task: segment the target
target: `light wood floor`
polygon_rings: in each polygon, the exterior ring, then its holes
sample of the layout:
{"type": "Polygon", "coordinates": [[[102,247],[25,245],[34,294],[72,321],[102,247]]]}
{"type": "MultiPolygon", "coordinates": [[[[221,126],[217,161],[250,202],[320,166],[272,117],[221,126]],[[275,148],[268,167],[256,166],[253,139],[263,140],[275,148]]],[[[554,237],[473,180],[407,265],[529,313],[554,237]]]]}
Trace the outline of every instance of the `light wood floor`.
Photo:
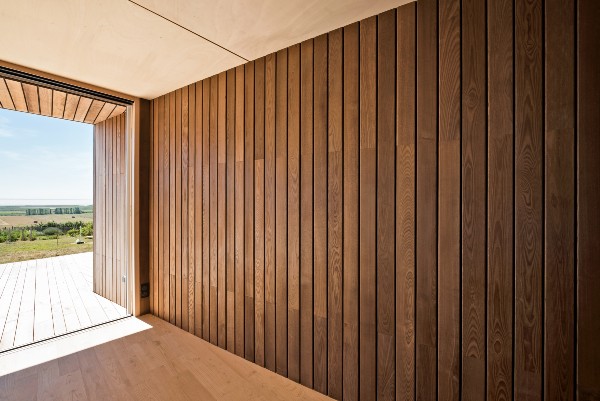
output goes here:
{"type": "Polygon", "coordinates": [[[139,318],[150,324],[152,328],[8,375],[0,378],[0,400],[208,400],[246,401],[259,400],[327,400],[331,399],[208,343],[150,314],[139,318]]]}
{"type": "Polygon", "coordinates": [[[33,260],[0,265],[0,351],[3,351],[113,320],[127,315],[126,309],[92,292],[93,262],[93,252],[79,254],[33,260]]]}

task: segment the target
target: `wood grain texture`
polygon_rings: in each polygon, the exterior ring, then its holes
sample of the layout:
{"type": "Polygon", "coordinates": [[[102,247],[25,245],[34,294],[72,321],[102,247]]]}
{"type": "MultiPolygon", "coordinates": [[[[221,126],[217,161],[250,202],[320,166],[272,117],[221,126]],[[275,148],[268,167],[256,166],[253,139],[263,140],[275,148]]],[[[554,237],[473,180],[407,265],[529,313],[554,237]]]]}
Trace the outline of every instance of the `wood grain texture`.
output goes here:
{"type": "Polygon", "coordinates": [[[358,401],[359,362],[358,357],[359,322],[358,317],[359,283],[358,265],[359,255],[359,221],[358,217],[359,207],[359,185],[358,176],[359,146],[359,90],[359,24],[356,23],[344,28],[343,81],[343,196],[343,304],[343,363],[342,370],[343,374],[342,385],[343,393],[341,398],[348,401],[358,401]]]}
{"type": "Polygon", "coordinates": [[[313,206],[314,214],[314,234],[313,296],[314,300],[313,325],[314,338],[313,343],[314,350],[313,357],[314,364],[313,371],[313,381],[315,389],[323,393],[327,393],[327,358],[322,357],[327,354],[328,345],[327,330],[327,212],[327,169],[328,147],[327,118],[327,72],[328,48],[327,35],[322,35],[314,39],[313,77],[314,81],[313,104],[313,110],[314,188],[314,202],[313,206]]]}
{"type": "Polygon", "coordinates": [[[217,134],[217,200],[217,302],[218,306],[217,315],[218,326],[217,333],[219,347],[226,348],[227,333],[226,328],[226,237],[226,157],[226,76],[224,71],[218,75],[217,134]]]}
{"type": "Polygon", "coordinates": [[[416,73],[416,4],[397,8],[397,55],[407,55],[397,58],[396,145],[396,291],[396,400],[415,400],[415,394],[415,226],[416,142],[416,99],[415,95],[416,73]]]}
{"type": "Polygon", "coordinates": [[[515,399],[542,400],[542,246],[542,207],[542,166],[543,153],[542,54],[543,45],[542,34],[542,2],[538,0],[515,2],[515,102],[515,216],[515,334],[514,373],[515,399]]]}
{"type": "Polygon", "coordinates": [[[467,0],[462,3],[462,117],[462,255],[462,373],[462,397],[466,400],[484,400],[486,396],[486,315],[486,217],[487,157],[486,124],[487,120],[486,53],[486,11],[485,4],[479,1],[467,0]]]}
{"type": "Polygon", "coordinates": [[[438,288],[437,273],[437,214],[438,210],[437,197],[437,163],[438,131],[437,116],[438,88],[437,73],[438,69],[437,50],[437,0],[424,0],[417,4],[417,166],[416,198],[417,206],[416,222],[417,226],[416,239],[417,264],[416,295],[416,382],[417,400],[435,400],[437,393],[437,384],[436,357],[438,349],[437,345],[437,295],[438,288]]]}
{"type": "Polygon", "coordinates": [[[124,113],[126,109],[122,106],[113,114],[117,106],[116,104],[93,99],[85,96],[81,96],[29,82],[22,82],[0,77],[0,108],[25,112],[46,116],[94,124],[124,113]],[[64,113],[67,96],[71,97],[68,114],[64,113]],[[99,113],[106,109],[105,113],[99,113]]]}
{"type": "Polygon", "coordinates": [[[395,384],[395,236],[395,164],[396,122],[395,118],[396,46],[396,10],[391,10],[378,16],[377,81],[377,249],[377,400],[394,400],[396,395],[395,384]]]}
{"type": "Polygon", "coordinates": [[[125,264],[121,259],[121,253],[125,246],[126,227],[121,216],[124,206],[125,195],[127,190],[121,168],[125,158],[124,142],[125,120],[123,114],[94,125],[94,139],[95,143],[94,156],[96,188],[95,196],[96,204],[100,206],[95,212],[95,228],[102,239],[94,242],[94,253],[101,257],[93,259],[93,286],[95,293],[123,307],[127,307],[125,292],[126,283],[121,282],[121,276],[126,273],[125,264]]]}
{"type": "Polygon", "coordinates": [[[255,318],[255,363],[261,366],[265,366],[265,265],[265,159],[264,155],[265,151],[265,58],[255,60],[254,108],[255,112],[254,124],[255,122],[254,165],[255,182],[254,187],[254,234],[254,264],[255,286],[254,290],[255,306],[254,310],[255,318]]]}
{"type": "Polygon", "coordinates": [[[236,93],[236,77],[235,70],[228,70],[226,80],[227,87],[226,98],[226,197],[226,305],[226,326],[227,350],[231,352],[235,352],[235,240],[235,170],[236,162],[235,155],[236,123],[235,119],[236,93]]]}
{"type": "Polygon", "coordinates": [[[245,231],[244,224],[244,193],[245,189],[244,184],[244,148],[244,128],[245,83],[244,66],[235,69],[236,80],[235,99],[236,99],[235,108],[235,350],[237,355],[244,356],[245,336],[245,272],[244,235],[245,231]]]}
{"type": "Polygon", "coordinates": [[[600,16],[600,8],[597,3],[587,0],[578,0],[577,5],[577,100],[577,188],[577,294],[576,381],[576,394],[578,400],[595,400],[600,398],[600,346],[597,341],[597,334],[600,330],[600,322],[597,318],[597,313],[600,307],[600,293],[597,288],[600,281],[600,273],[597,268],[600,264],[600,260],[597,250],[600,245],[599,227],[597,223],[600,219],[599,211],[597,207],[600,197],[599,161],[600,139],[598,132],[600,101],[600,81],[597,73],[599,60],[596,50],[600,44],[600,30],[596,22],[600,16]]]}
{"type": "Polygon", "coordinates": [[[301,75],[300,80],[301,84],[300,105],[301,114],[300,151],[301,166],[300,177],[300,252],[300,326],[301,330],[300,337],[300,383],[309,387],[313,386],[313,255],[313,120],[313,40],[301,43],[301,75]]]}
{"type": "Polygon", "coordinates": [[[455,0],[439,0],[439,36],[438,40],[439,52],[439,105],[438,190],[438,296],[439,300],[438,319],[439,342],[438,347],[438,393],[440,398],[446,400],[459,400],[460,374],[460,280],[460,245],[461,137],[461,121],[460,36],[460,2],[455,0]]]}
{"type": "Polygon", "coordinates": [[[218,287],[218,182],[218,132],[219,80],[218,76],[213,76],[210,80],[209,111],[209,214],[208,218],[209,224],[209,299],[210,305],[209,309],[210,319],[210,342],[215,345],[219,344],[218,331],[219,322],[218,287]]]}
{"type": "Polygon", "coordinates": [[[287,263],[288,285],[288,377],[296,382],[300,381],[300,302],[300,246],[300,199],[299,195],[300,185],[300,85],[300,45],[288,48],[288,80],[287,87],[288,91],[287,108],[287,141],[288,147],[287,162],[288,206],[287,210],[288,230],[287,253],[288,259],[287,263]]]}
{"type": "Polygon", "coordinates": [[[487,302],[488,306],[487,329],[487,398],[499,400],[512,399],[513,380],[512,376],[513,312],[513,238],[513,174],[514,122],[513,103],[514,99],[513,52],[513,3],[509,1],[500,1],[488,5],[488,163],[488,234],[488,275],[487,302]]]}
{"type": "Polygon", "coordinates": [[[375,16],[360,22],[360,125],[359,198],[360,231],[359,236],[359,288],[360,293],[359,306],[360,327],[359,332],[360,339],[359,346],[359,383],[360,399],[376,399],[377,391],[377,347],[376,318],[377,314],[376,295],[376,189],[376,148],[377,134],[376,127],[377,115],[376,111],[377,101],[377,20],[375,16]]]}
{"type": "Polygon", "coordinates": [[[575,359],[575,336],[573,316],[575,311],[574,296],[575,277],[573,273],[575,266],[575,193],[575,92],[575,50],[573,46],[575,39],[575,1],[549,1],[545,3],[545,100],[545,191],[544,196],[545,224],[544,265],[545,318],[544,327],[545,337],[543,353],[545,358],[543,392],[547,400],[573,400],[575,385],[572,371],[575,359]]]}
{"type": "Polygon", "coordinates": [[[275,54],[266,55],[265,76],[265,309],[265,366],[272,371],[276,371],[276,312],[275,308],[276,302],[276,192],[276,147],[275,124],[275,82],[276,58],[275,54]]]}
{"type": "MultiPolygon", "coordinates": [[[[586,1],[529,0],[485,2],[470,0],[421,0],[366,19],[196,83],[194,101],[191,88],[182,88],[179,114],[176,91],[153,101],[152,175],[152,264],[154,312],[166,320],[193,325],[195,334],[300,383],[340,400],[407,400],[598,399],[595,338],[597,301],[594,247],[597,194],[597,55],[598,30],[593,22],[599,10],[586,1]],[[181,205],[181,245],[173,235],[175,205],[181,205]],[[179,251],[182,271],[171,269],[179,251]],[[181,194],[177,194],[177,176],[181,181],[181,194]]],[[[102,199],[115,206],[122,201],[110,178],[121,171],[119,165],[96,178],[95,188],[107,187],[102,199]]],[[[97,149],[107,146],[120,154],[124,148],[115,123],[99,131],[97,149]],[[119,140],[100,140],[116,133],[119,140]]],[[[115,269],[123,268],[118,240],[98,241],[99,261],[116,259],[115,269]]],[[[118,219],[111,208],[98,207],[98,217],[110,223],[118,219]]],[[[115,284],[119,273],[97,273],[99,282],[115,284]]],[[[117,156],[104,152],[104,164],[110,167],[117,156]]],[[[108,116],[117,110],[91,105],[108,116]]]]}
{"type": "Polygon", "coordinates": [[[287,172],[287,51],[283,50],[276,53],[275,113],[275,128],[276,144],[275,148],[276,162],[276,206],[275,226],[276,232],[275,236],[276,246],[275,254],[276,262],[276,372],[287,377],[288,368],[287,357],[287,298],[287,172]]]}
{"type": "MultiPolygon", "coordinates": [[[[210,93],[211,81],[207,80],[203,82],[202,89],[203,106],[202,113],[202,173],[203,177],[202,194],[202,255],[203,271],[202,276],[203,298],[203,331],[202,338],[208,342],[210,339],[210,324],[211,320],[210,301],[210,273],[211,269],[210,254],[210,153],[209,129],[210,125],[210,93]]],[[[214,307],[216,311],[216,305],[214,307]]]]}
{"type": "Polygon", "coordinates": [[[254,161],[255,157],[254,146],[254,79],[255,67],[254,63],[250,63],[245,66],[245,133],[244,137],[245,145],[245,158],[244,162],[245,170],[245,193],[244,197],[245,201],[244,225],[245,231],[244,235],[245,267],[245,358],[254,362],[255,348],[255,330],[254,322],[255,318],[254,301],[254,287],[255,283],[254,270],[254,204],[254,161]]]}
{"type": "Polygon", "coordinates": [[[342,165],[343,99],[343,31],[339,29],[329,33],[328,54],[328,196],[327,204],[328,208],[328,277],[327,281],[328,315],[328,395],[336,399],[342,396],[343,375],[342,374],[343,355],[342,267],[342,237],[343,233],[342,220],[342,180],[343,176],[342,165]]]}

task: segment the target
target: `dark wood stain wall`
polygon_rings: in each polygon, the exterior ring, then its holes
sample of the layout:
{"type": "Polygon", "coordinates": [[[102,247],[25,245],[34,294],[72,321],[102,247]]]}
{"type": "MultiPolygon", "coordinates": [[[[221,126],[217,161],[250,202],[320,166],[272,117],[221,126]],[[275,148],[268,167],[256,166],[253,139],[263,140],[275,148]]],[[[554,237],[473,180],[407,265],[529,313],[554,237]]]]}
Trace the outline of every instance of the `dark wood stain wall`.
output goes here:
{"type": "Polygon", "coordinates": [[[126,253],[126,159],[125,139],[126,129],[126,113],[123,113],[94,125],[94,224],[95,228],[94,253],[94,267],[93,288],[96,293],[120,305],[127,307],[126,284],[122,282],[121,277],[127,274],[126,253]]]}
{"type": "Polygon", "coordinates": [[[419,0],[288,48],[152,100],[150,203],[151,312],[214,344],[339,400],[409,400],[600,399],[600,255],[600,155],[599,3],[590,0],[419,0]]]}

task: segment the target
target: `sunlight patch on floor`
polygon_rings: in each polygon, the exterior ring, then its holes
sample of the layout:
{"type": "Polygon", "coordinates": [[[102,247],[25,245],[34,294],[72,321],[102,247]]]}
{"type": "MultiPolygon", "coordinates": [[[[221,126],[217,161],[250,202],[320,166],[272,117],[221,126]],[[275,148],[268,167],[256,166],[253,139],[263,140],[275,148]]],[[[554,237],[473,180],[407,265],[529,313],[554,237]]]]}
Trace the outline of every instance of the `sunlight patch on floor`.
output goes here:
{"type": "Polygon", "coordinates": [[[152,328],[152,326],[145,322],[134,317],[130,317],[62,336],[54,338],[0,354],[0,377],[12,373],[68,355],[105,343],[152,328]]]}

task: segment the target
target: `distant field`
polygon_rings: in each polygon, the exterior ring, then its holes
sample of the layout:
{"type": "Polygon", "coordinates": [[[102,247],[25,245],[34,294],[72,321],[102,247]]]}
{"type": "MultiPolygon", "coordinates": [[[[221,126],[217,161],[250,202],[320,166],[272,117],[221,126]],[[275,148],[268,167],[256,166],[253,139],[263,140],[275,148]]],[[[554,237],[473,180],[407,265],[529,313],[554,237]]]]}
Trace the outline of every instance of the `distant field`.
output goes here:
{"type": "Polygon", "coordinates": [[[81,213],[83,214],[67,215],[47,215],[27,216],[23,215],[17,216],[0,216],[0,228],[7,227],[23,227],[32,226],[38,223],[44,223],[53,221],[59,223],[63,223],[69,221],[81,221],[85,223],[93,221],[93,213],[81,213]]]}
{"type": "Polygon", "coordinates": [[[58,238],[58,246],[56,239],[38,239],[34,241],[18,241],[10,243],[0,243],[0,264],[28,260],[38,259],[93,251],[93,241],[86,239],[84,244],[75,244],[76,237],[63,236],[58,238]]]}
{"type": "Polygon", "coordinates": [[[53,209],[56,207],[73,207],[79,205],[69,206],[55,206],[51,205],[45,206],[39,206],[0,206],[0,228],[13,227],[23,227],[32,226],[38,223],[45,223],[53,221],[58,223],[62,223],[70,221],[81,221],[85,223],[93,221],[93,210],[92,206],[79,206],[83,213],[79,214],[58,214],[34,215],[26,216],[26,209],[31,208],[48,208],[53,209]]]}

